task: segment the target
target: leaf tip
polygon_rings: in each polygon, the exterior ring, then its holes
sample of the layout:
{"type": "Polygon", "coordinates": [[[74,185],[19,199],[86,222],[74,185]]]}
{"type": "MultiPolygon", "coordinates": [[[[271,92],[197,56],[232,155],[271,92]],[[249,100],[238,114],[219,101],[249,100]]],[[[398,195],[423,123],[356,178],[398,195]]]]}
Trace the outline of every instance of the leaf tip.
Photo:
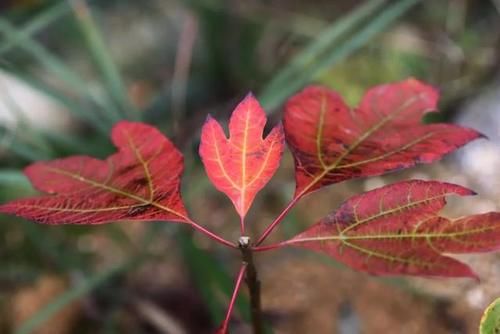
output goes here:
{"type": "Polygon", "coordinates": [[[477,192],[468,188],[464,186],[452,183],[446,182],[437,181],[415,180],[411,180],[410,183],[420,184],[426,186],[436,187],[437,189],[442,188],[446,193],[446,195],[453,195],[453,194],[461,196],[472,196],[477,195],[477,192]]]}
{"type": "Polygon", "coordinates": [[[254,94],[250,90],[240,102],[236,108],[235,111],[237,110],[239,106],[243,106],[247,105],[251,106],[251,109],[262,109],[262,108],[258,100],[254,94]]]}
{"type": "Polygon", "coordinates": [[[479,139],[483,139],[488,140],[490,139],[487,135],[472,128],[465,127],[461,127],[462,130],[468,133],[468,136],[469,140],[465,143],[463,144],[466,144],[471,141],[479,139]]]}
{"type": "Polygon", "coordinates": [[[244,100],[249,99],[256,99],[256,98],[253,92],[251,91],[249,91],[246,95],[244,99],[244,100]]]}
{"type": "Polygon", "coordinates": [[[477,135],[476,139],[481,139],[490,140],[490,138],[486,135],[478,131],[473,130],[475,131],[477,135]]]}
{"type": "Polygon", "coordinates": [[[481,281],[481,280],[478,274],[468,266],[467,267],[468,271],[463,275],[464,278],[468,278],[472,279],[475,283],[480,283],[481,281]]]}
{"type": "Polygon", "coordinates": [[[206,118],[205,119],[204,124],[205,124],[213,120],[215,120],[215,119],[211,114],[207,114],[206,118]]]}
{"type": "Polygon", "coordinates": [[[462,186],[458,185],[454,185],[456,188],[457,189],[456,194],[460,195],[461,196],[475,196],[479,194],[475,191],[469,188],[462,186]]]}

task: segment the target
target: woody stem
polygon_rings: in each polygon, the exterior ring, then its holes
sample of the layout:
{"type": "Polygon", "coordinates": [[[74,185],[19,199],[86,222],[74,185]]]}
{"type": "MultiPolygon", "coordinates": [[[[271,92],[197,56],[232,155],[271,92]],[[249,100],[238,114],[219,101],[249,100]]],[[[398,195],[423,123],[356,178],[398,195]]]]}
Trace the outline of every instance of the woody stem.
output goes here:
{"type": "Polygon", "coordinates": [[[253,251],[251,247],[250,240],[248,237],[240,237],[238,244],[242,257],[243,263],[247,265],[245,280],[249,291],[250,299],[253,334],[264,334],[263,326],[261,303],[261,286],[253,258],[253,251]]]}

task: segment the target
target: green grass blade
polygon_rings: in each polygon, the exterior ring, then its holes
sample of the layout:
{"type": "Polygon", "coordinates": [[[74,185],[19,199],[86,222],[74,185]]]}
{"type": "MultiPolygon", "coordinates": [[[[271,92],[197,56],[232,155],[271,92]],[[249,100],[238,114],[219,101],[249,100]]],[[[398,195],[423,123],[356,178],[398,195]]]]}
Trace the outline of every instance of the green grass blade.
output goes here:
{"type": "MultiPolygon", "coordinates": [[[[66,2],[60,2],[55,5],[41,12],[40,14],[33,18],[22,28],[23,34],[29,35],[31,36],[47,27],[65,14],[69,12],[70,7],[68,6],[66,2]]],[[[17,35],[7,40],[2,44],[0,46],[0,57],[15,47],[19,44],[23,42],[22,35],[17,35]]]]}
{"type": "Polygon", "coordinates": [[[19,185],[27,187],[31,187],[29,182],[28,180],[20,170],[12,169],[0,169],[0,185],[4,186],[4,185],[8,184],[13,185],[19,185]]]}
{"type": "Polygon", "coordinates": [[[367,44],[370,40],[383,31],[391,24],[420,1],[418,0],[403,0],[396,2],[391,2],[389,6],[386,6],[382,12],[369,22],[359,31],[354,34],[342,44],[321,58],[313,62],[306,67],[297,72],[295,76],[289,78],[285,83],[270,90],[264,91],[260,99],[264,107],[268,110],[274,109],[289,96],[313,79],[335,64],[367,44]]]}
{"type": "Polygon", "coordinates": [[[66,65],[53,55],[40,44],[34,40],[28,35],[23,32],[19,31],[6,20],[0,18],[0,31],[7,40],[19,40],[19,47],[29,53],[45,67],[50,70],[66,83],[78,91],[87,91],[86,83],[75,73],[66,66],[66,65]]]}
{"type": "Polygon", "coordinates": [[[0,148],[3,149],[20,158],[27,161],[32,162],[40,160],[46,160],[50,158],[50,156],[39,151],[21,142],[17,141],[12,141],[9,146],[4,145],[4,143],[0,143],[0,148]]]}
{"type": "Polygon", "coordinates": [[[9,68],[4,70],[14,76],[28,85],[60,103],[62,105],[77,118],[83,120],[106,136],[108,134],[111,124],[104,122],[98,115],[93,112],[93,110],[87,109],[80,105],[77,99],[65,95],[41,80],[36,78],[33,76],[23,72],[9,68]]]}
{"type": "Polygon", "coordinates": [[[117,115],[115,106],[111,103],[103,96],[90,89],[88,83],[57,57],[52,54],[42,45],[23,32],[16,29],[11,23],[4,19],[0,18],[0,31],[7,40],[17,39],[20,40],[19,47],[30,55],[40,63],[45,68],[52,72],[70,88],[92,99],[103,111],[101,112],[102,116],[107,118],[112,124],[120,119],[117,115]]]}
{"type": "Polygon", "coordinates": [[[244,9],[239,9],[235,7],[228,7],[223,2],[215,0],[191,0],[186,2],[191,5],[195,10],[198,9],[209,10],[221,14],[231,16],[240,21],[246,21],[254,23],[257,25],[268,25],[273,29],[291,33],[297,36],[302,36],[310,38],[316,36],[318,31],[325,27],[327,24],[322,18],[305,15],[299,12],[286,11],[276,8],[274,9],[264,5],[254,4],[244,9]]]}
{"type": "Polygon", "coordinates": [[[115,275],[126,271],[135,263],[131,261],[126,263],[95,274],[86,279],[71,289],[70,289],[58,296],[51,302],[33,316],[13,333],[16,334],[29,334],[33,332],[42,324],[70,303],[86,295],[107,281],[115,275]]]}
{"type": "MultiPolygon", "coordinates": [[[[140,114],[134,108],[129,100],[125,86],[119,71],[108,50],[101,34],[97,27],[89,9],[84,0],[80,0],[72,2],[74,14],[79,28],[82,33],[89,51],[106,84],[109,93],[119,105],[121,109],[125,112],[128,117],[135,118],[140,114]]],[[[120,117],[125,116],[120,114],[120,117]]]]}
{"type": "MultiPolygon", "coordinates": [[[[93,151],[91,146],[81,137],[79,137],[74,134],[66,134],[68,133],[49,131],[51,130],[39,129],[39,133],[44,136],[55,146],[60,147],[65,149],[73,154],[82,154],[93,155],[93,151]]],[[[106,138],[108,135],[106,133],[106,138]]]]}
{"type": "Polygon", "coordinates": [[[365,19],[380,9],[386,4],[387,0],[371,0],[357,7],[354,11],[343,18],[333,23],[326,29],[322,32],[318,38],[311,42],[309,46],[302,51],[295,57],[280,71],[276,74],[268,85],[264,87],[263,92],[272,91],[279,87],[284,85],[288,80],[316,60],[324,52],[329,49],[344,35],[361,23],[365,19]]]}
{"type": "Polygon", "coordinates": [[[42,160],[50,158],[50,153],[36,148],[34,146],[24,142],[19,138],[15,132],[16,130],[11,129],[4,126],[0,125],[0,151],[7,151],[25,160],[30,161],[42,160]]]}
{"type": "Polygon", "coordinates": [[[17,133],[22,133],[22,140],[27,141],[27,145],[31,144],[33,148],[46,153],[50,156],[54,153],[46,137],[41,134],[36,128],[32,127],[24,111],[15,99],[10,93],[9,88],[2,82],[0,82],[0,88],[3,92],[4,96],[4,102],[9,112],[11,112],[15,119],[16,125],[14,132],[13,139],[17,133]]]}
{"type": "MultiPolygon", "coordinates": [[[[342,45],[342,47],[328,55],[320,61],[314,64],[311,71],[311,77],[314,78],[321,74],[327,68],[350,55],[365,45],[388,27],[420,1],[421,0],[402,0],[398,2],[394,2],[391,6],[386,7],[381,14],[374,19],[360,31],[342,45]]],[[[305,78],[301,81],[301,85],[305,84],[308,80],[305,78]]]]}

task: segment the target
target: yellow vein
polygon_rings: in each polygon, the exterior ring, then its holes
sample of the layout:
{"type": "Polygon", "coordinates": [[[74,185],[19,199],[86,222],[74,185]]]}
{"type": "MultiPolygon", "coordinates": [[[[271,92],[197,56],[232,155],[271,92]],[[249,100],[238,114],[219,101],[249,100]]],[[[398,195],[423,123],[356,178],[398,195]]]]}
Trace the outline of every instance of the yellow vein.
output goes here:
{"type": "Polygon", "coordinates": [[[408,202],[407,204],[395,207],[378,213],[361,220],[357,220],[356,223],[350,225],[345,229],[341,232],[345,233],[363,224],[371,221],[386,215],[389,215],[399,211],[403,211],[404,210],[423,203],[430,202],[434,200],[454,194],[455,193],[444,193],[438,196],[429,197],[425,199],[417,201],[412,202],[408,202]]]}
{"type": "Polygon", "coordinates": [[[431,137],[436,133],[432,132],[418,138],[407,144],[390,151],[378,156],[361,161],[348,164],[340,165],[335,168],[339,169],[343,169],[362,165],[380,160],[381,160],[387,157],[405,150],[431,137]]]}
{"type": "Polygon", "coordinates": [[[338,167],[338,166],[343,159],[351,153],[362,143],[373,134],[395,117],[407,107],[418,99],[420,99],[421,94],[416,96],[410,99],[397,108],[394,112],[389,114],[384,118],[370,128],[361,136],[344,152],[337,158],[337,160],[311,181],[296,197],[301,197],[318,182],[331,171],[338,167]]]}
{"type": "Polygon", "coordinates": [[[35,209],[39,209],[49,211],[65,212],[80,213],[92,213],[123,210],[137,207],[141,207],[143,205],[134,205],[114,207],[96,208],[87,209],[69,208],[48,207],[40,205],[21,204],[17,207],[24,208],[35,209]]]}
{"type": "Polygon", "coordinates": [[[241,210],[245,211],[245,207],[246,183],[246,167],[247,169],[246,163],[248,132],[249,123],[250,115],[250,109],[247,109],[245,115],[245,123],[243,136],[243,140],[241,154],[241,169],[242,167],[241,174],[242,172],[241,179],[241,186],[240,193],[241,191],[240,202],[241,210]]]}
{"type": "Polygon", "coordinates": [[[500,226],[487,226],[485,227],[463,231],[451,232],[424,233],[390,234],[379,234],[357,235],[341,235],[343,234],[321,237],[319,236],[315,237],[295,239],[290,240],[287,244],[322,241],[337,241],[346,242],[356,240],[362,240],[407,239],[429,239],[450,238],[454,238],[472,235],[494,230],[500,229],[500,226]]]}
{"type": "Polygon", "coordinates": [[[188,217],[172,209],[153,201],[147,200],[139,196],[134,195],[117,188],[103,184],[91,179],[84,177],[80,175],[76,175],[67,171],[52,167],[45,167],[48,169],[56,173],[67,176],[79,181],[110,192],[121,195],[125,197],[133,199],[144,204],[151,205],[175,215],[181,218],[188,220],[188,217]]]}
{"type": "Polygon", "coordinates": [[[358,147],[362,143],[368,138],[393,119],[400,113],[402,112],[409,106],[414,102],[420,99],[420,95],[417,96],[410,99],[404,103],[393,112],[388,114],[388,115],[380,120],[380,121],[370,128],[362,135],[344,152],[337,159],[333,164],[328,167],[329,172],[330,171],[336,168],[343,159],[358,147]]]}
{"type": "Polygon", "coordinates": [[[375,257],[392,262],[398,262],[406,264],[412,264],[425,267],[425,266],[434,267],[440,267],[444,266],[437,263],[422,261],[413,260],[409,258],[404,258],[393,256],[378,252],[373,251],[348,242],[343,242],[346,246],[358,251],[359,252],[367,255],[370,257],[375,257]]]}
{"type": "Polygon", "coordinates": [[[216,159],[214,159],[217,163],[222,171],[223,175],[230,183],[235,189],[240,190],[240,188],[232,179],[227,173],[223,164],[222,161],[219,149],[215,135],[215,128],[212,124],[211,129],[212,139],[214,146],[216,155],[216,159]]]}
{"type": "Polygon", "coordinates": [[[323,160],[323,156],[321,148],[322,145],[324,121],[326,110],[326,99],[324,95],[322,95],[320,110],[320,112],[317,132],[316,139],[316,146],[318,159],[321,165],[324,170],[328,168],[324,161],[323,160]]]}
{"type": "Polygon", "coordinates": [[[260,179],[260,177],[263,173],[266,168],[270,157],[274,146],[276,142],[274,141],[273,141],[268,149],[267,153],[261,167],[258,172],[254,177],[247,185],[247,187],[249,187],[256,181],[260,179]]]}
{"type": "Polygon", "coordinates": [[[149,201],[153,201],[154,197],[154,188],[151,174],[149,170],[148,164],[146,162],[143,158],[142,155],[127,132],[124,131],[126,137],[130,147],[139,163],[142,165],[144,173],[148,183],[149,197],[149,201]]]}

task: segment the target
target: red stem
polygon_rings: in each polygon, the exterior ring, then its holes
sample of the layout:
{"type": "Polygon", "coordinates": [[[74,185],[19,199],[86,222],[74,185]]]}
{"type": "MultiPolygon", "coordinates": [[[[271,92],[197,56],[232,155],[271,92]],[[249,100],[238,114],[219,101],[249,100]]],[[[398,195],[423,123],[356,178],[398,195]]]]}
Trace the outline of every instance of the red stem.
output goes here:
{"type": "Polygon", "coordinates": [[[256,246],[252,247],[252,251],[257,252],[267,251],[277,249],[286,246],[291,243],[290,240],[286,240],[288,241],[284,241],[274,244],[262,246],[256,246]]]}
{"type": "Polygon", "coordinates": [[[242,263],[236,281],[235,286],[226,315],[226,316],[222,325],[218,333],[226,334],[228,329],[229,322],[235,303],[239,291],[247,268],[248,263],[242,263]]]}
{"type": "Polygon", "coordinates": [[[245,226],[244,217],[240,217],[240,231],[242,236],[245,235],[245,226]]]}
{"type": "Polygon", "coordinates": [[[264,231],[255,244],[257,246],[259,246],[280,223],[283,219],[288,213],[295,205],[302,196],[299,193],[299,195],[293,198],[280,214],[276,218],[264,231]]]}
{"type": "Polygon", "coordinates": [[[226,246],[234,249],[238,249],[238,246],[233,243],[230,242],[220,236],[200,225],[190,219],[188,219],[188,223],[195,229],[203,233],[212,239],[226,246]]]}

